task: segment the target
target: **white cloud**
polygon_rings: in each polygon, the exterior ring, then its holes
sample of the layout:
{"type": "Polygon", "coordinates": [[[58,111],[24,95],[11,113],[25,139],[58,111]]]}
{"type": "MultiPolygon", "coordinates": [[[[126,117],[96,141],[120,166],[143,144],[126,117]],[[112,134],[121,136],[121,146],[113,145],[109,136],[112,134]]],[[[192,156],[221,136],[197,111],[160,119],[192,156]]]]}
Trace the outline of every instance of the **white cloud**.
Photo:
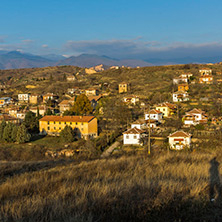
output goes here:
{"type": "Polygon", "coordinates": [[[43,44],[42,47],[43,48],[48,48],[48,45],[47,44],[43,44]]]}

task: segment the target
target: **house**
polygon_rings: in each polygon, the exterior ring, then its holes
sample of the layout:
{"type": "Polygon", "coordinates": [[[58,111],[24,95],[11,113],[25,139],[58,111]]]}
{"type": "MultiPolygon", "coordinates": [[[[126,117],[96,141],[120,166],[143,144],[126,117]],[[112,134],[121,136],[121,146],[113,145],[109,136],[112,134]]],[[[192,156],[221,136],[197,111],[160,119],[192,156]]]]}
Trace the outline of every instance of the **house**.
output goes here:
{"type": "Polygon", "coordinates": [[[73,75],[69,75],[68,77],[67,75],[67,79],[66,77],[67,81],[70,81],[71,82],[76,80],[76,77],[73,75]]]}
{"type": "Polygon", "coordinates": [[[179,102],[188,101],[189,100],[189,96],[187,92],[185,91],[176,91],[178,92],[174,92],[173,95],[173,102],[179,102]]]}
{"type": "Polygon", "coordinates": [[[171,149],[180,150],[186,148],[184,147],[188,147],[189,148],[191,144],[191,137],[192,135],[186,132],[182,131],[177,131],[173,133],[168,136],[169,141],[169,145],[171,149]]]}
{"type": "Polygon", "coordinates": [[[149,111],[145,111],[145,120],[148,120],[149,118],[153,120],[155,120],[159,122],[161,122],[163,117],[163,113],[158,110],[152,109],[152,111],[151,109],[149,113],[149,111]]]}
{"type": "Polygon", "coordinates": [[[85,90],[85,95],[88,96],[94,96],[98,95],[98,90],[94,88],[90,88],[85,90]]]}
{"type": "Polygon", "coordinates": [[[151,129],[156,128],[157,128],[158,125],[160,125],[160,121],[159,123],[158,121],[154,119],[149,119],[151,120],[147,119],[149,120],[145,120],[146,126],[148,128],[150,124],[150,128],[153,128],[151,129]]]}
{"type": "Polygon", "coordinates": [[[187,77],[183,78],[185,77],[177,77],[173,79],[173,84],[179,84],[184,83],[188,83],[188,78],[187,77]]]}
{"type": "Polygon", "coordinates": [[[67,93],[72,94],[80,94],[80,89],[77,87],[71,87],[73,88],[68,88],[67,93]]]}
{"type": "Polygon", "coordinates": [[[201,123],[204,124],[202,123],[207,123],[208,119],[207,114],[206,116],[205,112],[200,109],[198,109],[196,108],[192,110],[188,112],[187,111],[183,118],[183,121],[185,126],[196,125],[201,123]]]}
{"type": "Polygon", "coordinates": [[[139,101],[139,97],[137,96],[136,96],[130,95],[132,96],[127,96],[123,98],[123,101],[124,103],[136,105],[136,103],[140,102],[139,101]]]}
{"type": "Polygon", "coordinates": [[[7,114],[0,114],[0,124],[3,120],[4,121],[7,123],[12,122],[10,123],[18,124],[20,121],[16,118],[7,114]]]}
{"type": "Polygon", "coordinates": [[[39,115],[44,116],[45,112],[47,111],[47,107],[44,105],[41,106],[28,108],[30,109],[29,110],[37,115],[38,111],[39,113],[39,115]]]}
{"type": "Polygon", "coordinates": [[[146,124],[145,120],[141,119],[139,119],[137,120],[131,124],[131,128],[135,128],[136,127],[138,129],[145,129],[146,128],[146,124]]]}
{"type": "Polygon", "coordinates": [[[212,69],[208,68],[202,68],[204,69],[200,69],[199,72],[201,75],[202,76],[206,76],[204,75],[211,76],[212,74],[212,69]]]}
{"type": "Polygon", "coordinates": [[[163,103],[162,103],[156,106],[155,109],[163,113],[163,117],[168,117],[172,115],[176,112],[177,106],[175,104],[167,103],[169,102],[165,102],[163,103]]]}
{"type": "Polygon", "coordinates": [[[145,131],[142,130],[135,127],[133,128],[132,128],[128,130],[123,133],[123,144],[126,145],[143,145],[142,140],[141,142],[142,138],[144,138],[146,134],[145,135],[145,131]]]}
{"type": "Polygon", "coordinates": [[[18,100],[21,102],[29,102],[29,98],[30,94],[28,93],[21,93],[23,94],[18,94],[18,100]]]}
{"type": "Polygon", "coordinates": [[[188,91],[189,89],[189,85],[187,84],[179,84],[178,87],[178,91],[188,91]]]}
{"type": "Polygon", "coordinates": [[[213,82],[213,76],[211,75],[206,75],[199,77],[199,83],[201,84],[205,83],[208,84],[212,84],[213,82]]]}
{"type": "Polygon", "coordinates": [[[75,98],[73,98],[69,100],[63,100],[63,101],[59,103],[59,109],[61,113],[62,113],[67,110],[71,110],[69,109],[74,105],[75,101],[75,98]]]}
{"type": "Polygon", "coordinates": [[[10,108],[8,111],[9,115],[15,117],[17,117],[17,114],[19,111],[20,110],[19,107],[13,107],[15,108],[10,108]]]}
{"type": "Polygon", "coordinates": [[[22,122],[24,120],[26,115],[27,111],[18,111],[16,115],[17,119],[21,120],[19,121],[22,122]]]}
{"type": "Polygon", "coordinates": [[[31,94],[29,97],[29,103],[32,104],[36,104],[40,103],[42,99],[40,95],[36,94],[31,94]]]}
{"type": "Polygon", "coordinates": [[[118,85],[119,89],[119,93],[123,93],[129,91],[130,89],[130,84],[126,83],[127,82],[123,82],[118,85]]]}
{"type": "Polygon", "coordinates": [[[184,73],[179,76],[182,78],[189,78],[193,76],[193,74],[191,73],[184,73]]]}
{"type": "Polygon", "coordinates": [[[98,103],[98,101],[103,97],[100,95],[96,96],[87,96],[90,102],[91,102],[91,107],[92,105],[93,109],[95,109],[98,103]]]}
{"type": "Polygon", "coordinates": [[[45,103],[49,100],[54,100],[58,98],[59,97],[52,93],[46,93],[48,94],[43,95],[43,103],[45,103]]]}
{"type": "Polygon", "coordinates": [[[73,129],[74,129],[77,135],[77,137],[86,139],[89,138],[93,138],[97,137],[98,133],[97,120],[97,118],[93,116],[45,116],[39,120],[39,129],[41,134],[57,135],[66,127],[64,126],[69,126],[73,129]]]}
{"type": "Polygon", "coordinates": [[[9,97],[3,97],[1,98],[0,99],[0,107],[2,107],[11,103],[12,99],[9,97]]]}

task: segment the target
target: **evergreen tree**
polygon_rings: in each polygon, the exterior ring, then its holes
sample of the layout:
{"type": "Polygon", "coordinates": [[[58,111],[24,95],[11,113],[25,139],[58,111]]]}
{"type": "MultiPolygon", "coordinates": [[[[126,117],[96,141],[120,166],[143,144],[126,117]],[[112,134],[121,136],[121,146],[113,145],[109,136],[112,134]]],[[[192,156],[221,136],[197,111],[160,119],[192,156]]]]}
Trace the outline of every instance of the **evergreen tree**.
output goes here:
{"type": "Polygon", "coordinates": [[[4,140],[8,142],[13,142],[12,136],[12,132],[13,130],[14,124],[9,122],[5,127],[3,133],[3,140],[4,140]]]}
{"type": "Polygon", "coordinates": [[[48,108],[45,113],[45,115],[53,115],[52,111],[50,111],[52,110],[48,108]]]}
{"type": "Polygon", "coordinates": [[[6,126],[6,122],[4,121],[2,121],[0,125],[0,140],[4,139],[3,138],[3,135],[4,129],[6,126]]]}
{"type": "Polygon", "coordinates": [[[23,124],[19,126],[18,129],[17,133],[16,140],[18,143],[24,143],[29,141],[31,137],[31,136],[28,132],[25,126],[25,124],[24,126],[23,124]]]}
{"type": "Polygon", "coordinates": [[[28,113],[27,112],[23,123],[30,133],[38,133],[39,131],[39,126],[38,119],[35,114],[36,113],[34,113],[30,111],[28,113]]]}
{"type": "Polygon", "coordinates": [[[72,107],[70,111],[72,111],[76,114],[74,115],[87,115],[91,113],[92,113],[93,109],[91,105],[91,103],[88,98],[85,94],[80,94],[82,95],[77,96],[74,106],[72,107]]]}
{"type": "Polygon", "coordinates": [[[17,135],[18,127],[17,125],[14,125],[12,131],[11,137],[13,142],[16,142],[17,135]]]}
{"type": "Polygon", "coordinates": [[[65,127],[60,133],[60,137],[62,141],[67,142],[73,142],[75,139],[75,133],[73,129],[69,126],[65,126],[65,127]]]}

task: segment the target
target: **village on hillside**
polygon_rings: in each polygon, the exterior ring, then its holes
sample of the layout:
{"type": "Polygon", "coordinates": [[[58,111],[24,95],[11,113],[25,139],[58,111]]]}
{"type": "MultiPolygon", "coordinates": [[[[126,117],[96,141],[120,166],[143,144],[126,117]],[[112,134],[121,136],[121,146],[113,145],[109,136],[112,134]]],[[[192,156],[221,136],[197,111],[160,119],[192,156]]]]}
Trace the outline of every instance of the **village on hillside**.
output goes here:
{"type": "MultiPolygon", "coordinates": [[[[13,76],[13,70],[6,70],[0,82],[0,139],[6,143],[22,143],[31,142],[33,137],[37,140],[43,140],[47,137],[53,138],[64,137],[65,144],[69,147],[65,149],[68,157],[74,155],[79,152],[79,141],[94,141],[95,145],[100,152],[107,150],[115,141],[119,141],[112,149],[110,153],[117,154],[122,151],[143,150],[151,149],[151,151],[164,149],[169,150],[196,150],[200,147],[211,142],[219,136],[222,128],[221,104],[222,96],[220,92],[222,79],[220,70],[215,70],[208,65],[193,68],[188,65],[171,67],[167,66],[160,71],[150,68],[146,74],[146,68],[114,67],[104,67],[100,65],[87,69],[76,68],[70,72],[64,71],[58,71],[58,76],[50,74],[45,71],[36,70],[34,75],[32,70],[25,76],[26,69],[20,70],[18,75],[13,76]],[[134,72],[143,74],[137,76],[137,83],[135,79],[134,72]],[[158,80],[152,84],[151,77],[158,80]],[[119,75],[121,79],[114,78],[119,75]],[[78,145],[74,146],[68,144],[76,144],[78,145]],[[176,67],[180,70],[175,71],[176,67]]],[[[52,145],[45,154],[52,157],[56,155],[52,145]]],[[[72,68],[68,67],[64,68],[68,70],[72,68]]]]}

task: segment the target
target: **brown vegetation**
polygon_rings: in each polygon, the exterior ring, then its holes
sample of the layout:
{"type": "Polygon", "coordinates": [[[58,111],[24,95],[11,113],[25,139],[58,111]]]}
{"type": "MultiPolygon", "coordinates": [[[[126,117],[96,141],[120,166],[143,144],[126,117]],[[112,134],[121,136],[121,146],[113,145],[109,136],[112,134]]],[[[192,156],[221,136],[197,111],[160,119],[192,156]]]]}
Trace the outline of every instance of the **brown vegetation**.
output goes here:
{"type": "MultiPolygon", "coordinates": [[[[211,203],[209,199],[210,185],[210,179],[212,171],[211,161],[215,155],[210,154],[184,153],[170,153],[169,155],[165,155],[147,158],[141,156],[123,157],[118,159],[100,160],[96,160],[89,162],[82,162],[78,164],[70,164],[65,166],[48,169],[43,168],[38,171],[25,171],[18,174],[16,168],[11,170],[10,176],[0,183],[0,221],[39,221],[147,221],[222,221],[222,207],[219,196],[218,190],[215,190],[215,201],[211,203]]],[[[6,168],[2,166],[1,175],[5,175],[4,171],[6,168]]],[[[217,160],[221,162],[222,158],[218,156],[217,160]]]]}

